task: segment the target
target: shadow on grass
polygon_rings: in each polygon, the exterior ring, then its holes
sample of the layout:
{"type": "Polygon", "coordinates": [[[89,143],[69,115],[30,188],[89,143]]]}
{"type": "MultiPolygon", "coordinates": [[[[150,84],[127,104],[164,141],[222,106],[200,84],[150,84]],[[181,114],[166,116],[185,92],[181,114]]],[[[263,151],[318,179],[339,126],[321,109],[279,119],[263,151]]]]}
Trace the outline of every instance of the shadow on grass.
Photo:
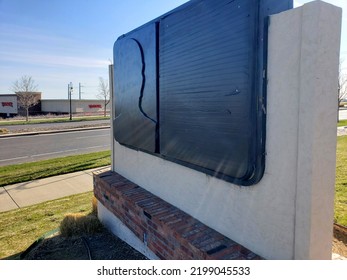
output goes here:
{"type": "Polygon", "coordinates": [[[0,259],[3,260],[20,260],[20,257],[22,252],[18,253],[17,253],[13,255],[5,257],[6,258],[0,259]]]}

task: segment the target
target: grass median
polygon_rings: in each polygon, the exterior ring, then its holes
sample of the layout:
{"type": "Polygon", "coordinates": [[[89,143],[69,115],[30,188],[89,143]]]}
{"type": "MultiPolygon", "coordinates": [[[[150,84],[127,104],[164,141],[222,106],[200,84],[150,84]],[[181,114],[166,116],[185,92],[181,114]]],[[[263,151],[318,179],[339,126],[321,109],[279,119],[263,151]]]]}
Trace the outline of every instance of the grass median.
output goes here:
{"type": "Polygon", "coordinates": [[[343,126],[347,126],[347,120],[340,120],[337,125],[339,127],[343,126]]]}
{"type": "Polygon", "coordinates": [[[71,121],[69,117],[57,118],[53,118],[33,119],[29,119],[29,121],[23,120],[10,120],[0,121],[0,126],[17,125],[37,124],[46,123],[65,123],[87,121],[104,120],[108,120],[111,118],[109,117],[97,116],[93,116],[91,117],[73,117],[71,121]]]}
{"type": "Polygon", "coordinates": [[[110,165],[110,151],[103,151],[88,154],[76,155],[28,163],[19,164],[0,167],[0,187],[12,184],[24,182],[58,175],[80,171],[105,166],[110,165]]]}

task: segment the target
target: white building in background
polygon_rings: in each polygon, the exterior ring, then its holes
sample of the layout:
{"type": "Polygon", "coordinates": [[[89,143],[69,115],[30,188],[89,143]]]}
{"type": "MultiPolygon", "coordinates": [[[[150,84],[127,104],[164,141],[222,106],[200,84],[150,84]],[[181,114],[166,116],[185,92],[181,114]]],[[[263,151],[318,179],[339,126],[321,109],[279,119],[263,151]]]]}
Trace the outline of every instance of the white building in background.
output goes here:
{"type": "Polygon", "coordinates": [[[0,116],[3,117],[10,117],[18,114],[18,109],[17,96],[14,94],[3,94],[1,95],[0,96],[0,116]]]}
{"type": "MultiPolygon", "coordinates": [[[[73,114],[104,114],[104,100],[71,100],[71,110],[73,114]]],[[[41,106],[43,114],[51,113],[58,114],[66,114],[70,112],[70,101],[65,99],[59,99],[55,100],[41,100],[41,106]]],[[[106,107],[106,112],[109,113],[109,104],[106,107]]]]}
{"type": "MultiPolygon", "coordinates": [[[[39,104],[30,109],[29,114],[31,115],[50,114],[70,114],[70,100],[64,99],[49,100],[45,100],[40,98],[39,104]]],[[[71,100],[71,110],[72,114],[91,115],[100,115],[104,114],[104,108],[105,104],[104,100],[71,100]]],[[[19,109],[19,105],[18,100],[16,94],[0,94],[0,117],[6,118],[8,117],[12,117],[17,115],[21,115],[21,111],[19,109]]],[[[106,107],[106,113],[109,114],[109,103],[106,107]]]]}

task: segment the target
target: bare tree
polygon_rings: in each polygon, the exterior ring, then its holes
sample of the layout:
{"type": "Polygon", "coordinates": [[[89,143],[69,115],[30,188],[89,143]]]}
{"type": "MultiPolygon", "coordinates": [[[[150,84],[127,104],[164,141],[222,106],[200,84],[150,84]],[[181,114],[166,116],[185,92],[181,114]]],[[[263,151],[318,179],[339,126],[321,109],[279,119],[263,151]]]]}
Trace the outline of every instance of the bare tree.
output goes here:
{"type": "Polygon", "coordinates": [[[104,100],[104,115],[106,118],[106,106],[109,104],[110,100],[110,93],[108,83],[109,82],[101,77],[99,77],[99,95],[98,93],[97,97],[104,100]]]}
{"type": "Polygon", "coordinates": [[[340,60],[339,66],[338,79],[338,106],[337,111],[338,109],[337,116],[337,122],[339,122],[339,112],[340,108],[342,105],[342,101],[347,98],[347,75],[343,73],[342,65],[343,65],[344,60],[340,60]]]}
{"type": "Polygon", "coordinates": [[[18,104],[21,108],[25,109],[26,115],[26,121],[28,121],[29,117],[29,109],[39,103],[39,97],[37,93],[36,92],[38,87],[35,83],[31,76],[22,76],[21,78],[13,83],[12,90],[16,93],[18,100],[18,104]]]}

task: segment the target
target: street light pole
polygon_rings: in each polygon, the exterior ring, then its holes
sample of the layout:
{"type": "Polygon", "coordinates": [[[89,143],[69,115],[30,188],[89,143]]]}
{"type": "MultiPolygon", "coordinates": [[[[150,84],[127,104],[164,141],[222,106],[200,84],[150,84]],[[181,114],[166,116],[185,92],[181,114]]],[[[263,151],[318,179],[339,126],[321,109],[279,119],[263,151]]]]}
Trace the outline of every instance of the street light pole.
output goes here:
{"type": "Polygon", "coordinates": [[[71,81],[68,86],[68,91],[69,101],[69,105],[70,121],[72,120],[72,97],[73,85],[71,81]]]}

